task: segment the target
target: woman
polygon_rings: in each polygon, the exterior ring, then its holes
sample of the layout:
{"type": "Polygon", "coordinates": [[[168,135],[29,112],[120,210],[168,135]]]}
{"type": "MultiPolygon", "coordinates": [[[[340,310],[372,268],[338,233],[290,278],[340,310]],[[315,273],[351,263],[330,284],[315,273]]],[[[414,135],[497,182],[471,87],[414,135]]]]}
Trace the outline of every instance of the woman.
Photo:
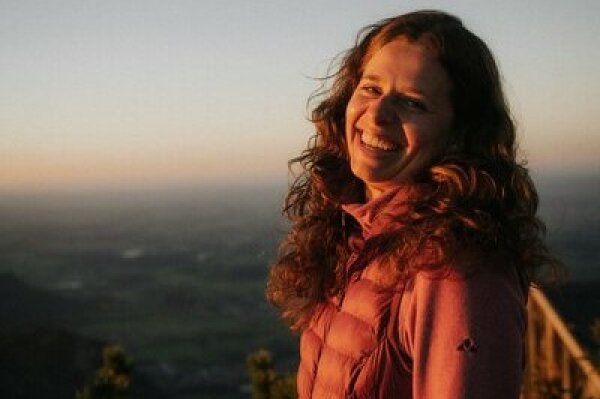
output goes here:
{"type": "Polygon", "coordinates": [[[317,132],[297,162],[303,169],[288,193],[285,210],[293,224],[271,269],[266,295],[294,330],[301,332],[298,390],[300,398],[415,398],[424,399],[487,398],[518,398],[522,378],[527,289],[540,266],[555,264],[543,241],[544,226],[536,216],[537,194],[527,171],[516,159],[515,128],[505,101],[496,64],[487,46],[455,17],[438,11],[420,11],[388,19],[366,28],[345,55],[329,89],[322,92],[311,116],[317,132]]]}

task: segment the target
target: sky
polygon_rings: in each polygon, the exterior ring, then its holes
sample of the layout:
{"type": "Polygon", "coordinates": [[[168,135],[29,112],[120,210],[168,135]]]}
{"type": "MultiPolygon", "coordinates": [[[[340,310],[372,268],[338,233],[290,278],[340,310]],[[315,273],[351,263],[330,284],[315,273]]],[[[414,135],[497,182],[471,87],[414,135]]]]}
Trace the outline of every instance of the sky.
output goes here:
{"type": "Polygon", "coordinates": [[[287,179],[287,161],[300,153],[313,131],[307,120],[306,99],[320,84],[315,78],[324,75],[332,58],[352,45],[358,29],[379,19],[423,8],[441,9],[455,14],[488,44],[497,58],[505,83],[505,90],[518,125],[521,152],[534,172],[557,173],[584,172],[600,176],[600,45],[600,1],[534,1],[508,0],[497,2],[457,0],[421,1],[307,0],[301,1],[83,0],[0,0],[0,179],[3,190],[46,190],[59,187],[121,187],[247,183],[287,179]]]}

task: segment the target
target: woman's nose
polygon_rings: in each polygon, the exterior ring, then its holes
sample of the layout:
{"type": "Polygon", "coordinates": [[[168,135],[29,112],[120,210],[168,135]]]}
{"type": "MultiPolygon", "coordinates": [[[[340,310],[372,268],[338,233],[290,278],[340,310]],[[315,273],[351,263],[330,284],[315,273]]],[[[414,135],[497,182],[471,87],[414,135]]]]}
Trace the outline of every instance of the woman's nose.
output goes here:
{"type": "Polygon", "coordinates": [[[371,105],[369,110],[373,123],[380,126],[391,125],[389,124],[397,123],[399,118],[396,111],[391,103],[391,98],[386,96],[382,96],[374,101],[371,105]]]}

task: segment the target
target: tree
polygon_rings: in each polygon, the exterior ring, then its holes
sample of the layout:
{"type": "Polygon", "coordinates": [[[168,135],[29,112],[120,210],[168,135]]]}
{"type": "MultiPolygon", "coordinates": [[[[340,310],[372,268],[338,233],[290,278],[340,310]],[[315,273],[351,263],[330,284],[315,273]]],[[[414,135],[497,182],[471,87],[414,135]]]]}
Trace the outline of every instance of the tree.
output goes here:
{"type": "Polygon", "coordinates": [[[88,383],[76,395],[76,399],[130,399],[130,385],[131,373],[133,369],[133,362],[125,353],[122,347],[115,345],[108,345],[103,349],[102,360],[102,367],[96,371],[88,383]]]}
{"type": "Polygon", "coordinates": [[[279,375],[275,372],[271,353],[265,349],[261,349],[248,356],[247,361],[252,387],[252,399],[296,399],[296,386],[295,375],[286,373],[279,375]]]}

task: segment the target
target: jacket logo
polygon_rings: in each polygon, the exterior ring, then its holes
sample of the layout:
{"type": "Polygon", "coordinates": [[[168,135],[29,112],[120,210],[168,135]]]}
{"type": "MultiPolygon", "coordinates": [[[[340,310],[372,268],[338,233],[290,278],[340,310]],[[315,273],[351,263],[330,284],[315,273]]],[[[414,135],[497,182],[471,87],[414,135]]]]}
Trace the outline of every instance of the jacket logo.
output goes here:
{"type": "Polygon", "coordinates": [[[477,347],[474,341],[470,338],[465,338],[465,339],[461,341],[457,347],[457,350],[460,351],[468,353],[476,353],[477,351],[477,347]]]}

